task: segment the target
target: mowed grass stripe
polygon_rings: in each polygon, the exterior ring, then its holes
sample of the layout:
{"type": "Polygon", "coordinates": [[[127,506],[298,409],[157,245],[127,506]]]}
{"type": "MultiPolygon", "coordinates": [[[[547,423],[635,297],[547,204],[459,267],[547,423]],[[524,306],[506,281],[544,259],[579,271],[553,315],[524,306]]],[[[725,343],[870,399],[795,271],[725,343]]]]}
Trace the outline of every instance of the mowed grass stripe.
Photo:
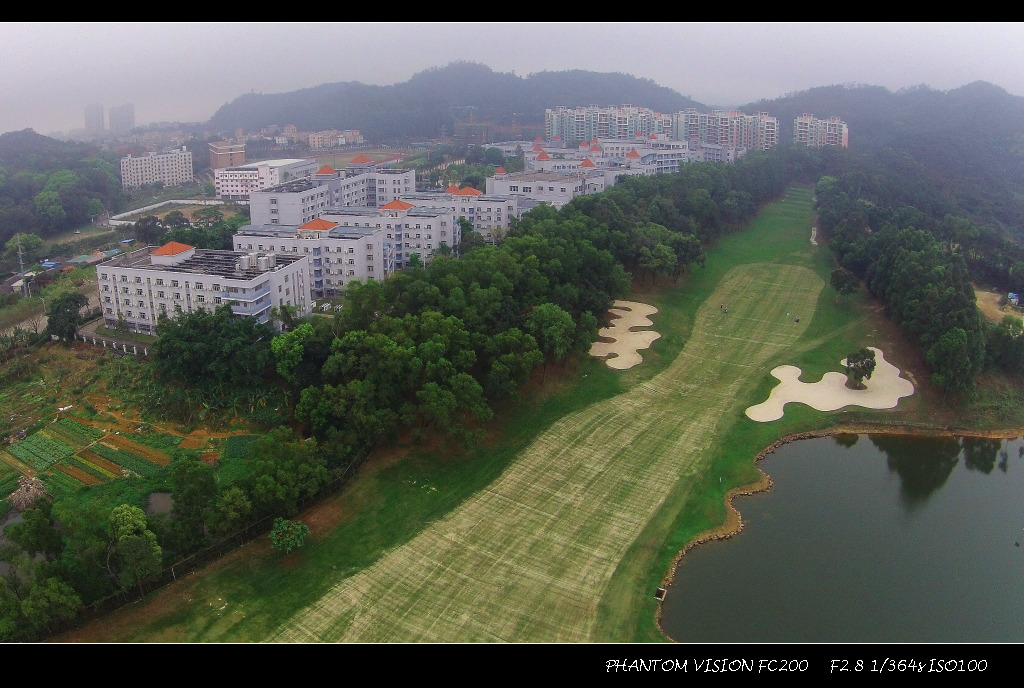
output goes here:
{"type": "Polygon", "coordinates": [[[809,269],[790,265],[748,264],[731,269],[697,313],[693,332],[684,349],[665,371],[626,393],[563,418],[534,441],[492,485],[422,531],[416,538],[381,557],[375,564],[338,584],[319,600],[296,614],[272,634],[271,641],[416,642],[584,642],[592,639],[600,597],[621,558],[679,480],[688,479],[706,468],[716,425],[745,385],[765,374],[763,364],[799,338],[811,320],[823,281],[809,269]],[[786,313],[800,313],[800,324],[786,313]]]}

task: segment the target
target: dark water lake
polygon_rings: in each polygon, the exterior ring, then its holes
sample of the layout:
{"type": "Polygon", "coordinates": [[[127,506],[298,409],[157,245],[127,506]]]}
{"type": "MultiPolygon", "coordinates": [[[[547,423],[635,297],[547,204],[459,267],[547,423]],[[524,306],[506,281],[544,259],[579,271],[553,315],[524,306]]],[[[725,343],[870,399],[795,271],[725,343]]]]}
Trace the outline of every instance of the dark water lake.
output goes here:
{"type": "Polygon", "coordinates": [[[758,464],[773,480],[772,490],[735,500],[746,527],[731,539],[699,545],[683,556],[663,604],[662,627],[674,641],[701,643],[728,642],[1024,642],[1024,440],[928,438],[878,435],[848,435],[797,441],[784,446],[758,464]]]}

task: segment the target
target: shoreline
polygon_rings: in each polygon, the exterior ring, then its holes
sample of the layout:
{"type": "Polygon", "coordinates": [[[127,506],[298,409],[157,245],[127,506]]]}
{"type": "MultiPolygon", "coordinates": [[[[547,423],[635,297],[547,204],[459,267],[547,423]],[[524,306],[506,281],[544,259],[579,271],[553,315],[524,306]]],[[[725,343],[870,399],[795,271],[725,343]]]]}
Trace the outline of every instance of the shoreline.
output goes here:
{"type": "MultiPolygon", "coordinates": [[[[744,525],[740,511],[735,507],[734,502],[737,497],[752,495],[772,489],[772,478],[759,467],[759,461],[782,446],[795,441],[845,434],[866,434],[911,435],[923,437],[969,437],[995,439],[1012,439],[1024,437],[1024,428],[1001,430],[962,430],[950,427],[937,428],[930,426],[916,427],[911,423],[900,423],[899,425],[843,424],[828,428],[792,433],[772,442],[756,454],[753,460],[760,477],[757,481],[729,489],[724,496],[726,514],[724,522],[720,525],[697,534],[680,550],[673,557],[666,573],[659,582],[659,587],[667,589],[673,582],[678,565],[687,552],[698,546],[712,542],[731,538],[743,530],[744,525]]],[[[658,602],[655,619],[657,630],[667,642],[676,643],[662,628],[662,614],[664,599],[658,602]]]]}

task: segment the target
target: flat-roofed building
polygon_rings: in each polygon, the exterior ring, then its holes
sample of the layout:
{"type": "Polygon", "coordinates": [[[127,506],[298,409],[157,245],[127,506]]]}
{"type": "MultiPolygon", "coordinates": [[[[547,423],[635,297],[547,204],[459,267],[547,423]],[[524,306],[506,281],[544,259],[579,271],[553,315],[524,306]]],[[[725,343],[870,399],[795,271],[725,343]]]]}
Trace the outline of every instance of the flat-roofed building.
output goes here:
{"type": "Polygon", "coordinates": [[[155,335],[158,318],[162,315],[172,318],[201,309],[212,310],[228,304],[236,317],[252,317],[262,323],[268,322],[272,307],[293,306],[300,315],[309,314],[311,302],[306,255],[297,253],[207,250],[176,242],[170,242],[160,247],[148,246],[117,256],[96,266],[100,300],[105,325],[112,327],[123,316],[132,331],[155,335]]]}
{"type": "Polygon", "coordinates": [[[220,141],[218,142],[212,142],[208,144],[210,163],[210,168],[214,170],[224,168],[245,165],[245,143],[233,143],[229,141],[220,141]]]}
{"type": "MultiPolygon", "coordinates": [[[[401,195],[400,200],[422,208],[438,208],[450,211],[456,219],[466,218],[487,243],[496,243],[508,234],[513,219],[520,217],[519,196],[511,194],[504,195],[484,193],[470,187],[462,188],[453,185],[443,192],[419,192],[401,195]]],[[[503,169],[499,168],[500,172],[504,173],[503,169]]]]}
{"type": "Polygon", "coordinates": [[[384,229],[376,226],[378,214],[366,212],[357,216],[375,219],[364,227],[354,222],[344,225],[333,219],[318,218],[300,226],[250,225],[241,228],[233,235],[233,246],[240,251],[269,251],[283,255],[301,255],[308,258],[307,277],[314,298],[339,296],[346,284],[352,281],[382,280],[395,271],[395,241],[386,239],[384,229]]]}
{"type": "Polygon", "coordinates": [[[315,159],[276,159],[218,169],[214,171],[216,194],[217,199],[229,200],[248,201],[253,191],[261,191],[291,181],[312,177],[320,166],[315,159]]]}
{"type": "MultiPolygon", "coordinates": [[[[251,225],[275,225],[298,226],[317,218],[325,209],[339,204],[342,180],[336,175],[326,175],[322,177],[319,173],[313,177],[289,182],[261,191],[252,191],[249,197],[251,225]]],[[[321,168],[322,172],[331,168],[321,168]]]]}
{"type": "Polygon", "coordinates": [[[833,116],[827,119],[818,119],[814,115],[805,113],[797,117],[794,121],[794,142],[800,144],[813,147],[833,146],[848,147],[849,141],[848,125],[837,116],[833,116]]]}
{"type": "Polygon", "coordinates": [[[144,185],[160,182],[167,186],[176,186],[192,183],[194,179],[192,153],[183,147],[179,149],[172,149],[159,153],[151,152],[141,156],[128,156],[120,160],[122,185],[125,190],[137,188],[144,185]]]}

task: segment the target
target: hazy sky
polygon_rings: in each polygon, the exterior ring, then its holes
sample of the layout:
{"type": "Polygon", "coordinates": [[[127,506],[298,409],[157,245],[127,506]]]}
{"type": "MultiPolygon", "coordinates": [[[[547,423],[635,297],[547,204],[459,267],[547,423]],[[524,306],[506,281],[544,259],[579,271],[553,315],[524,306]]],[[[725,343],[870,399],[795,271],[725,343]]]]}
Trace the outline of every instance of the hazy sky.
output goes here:
{"type": "Polygon", "coordinates": [[[206,121],[219,107],[245,92],[272,93],[285,92],[332,82],[351,81],[382,85],[403,82],[419,71],[458,60],[480,62],[499,72],[527,73],[573,69],[626,73],[652,80],[708,105],[732,106],[819,86],[852,82],[883,86],[892,90],[923,84],[946,91],[980,79],[991,82],[1016,95],[1024,95],[1024,23],[663,23],[380,23],[169,23],[149,24],[73,23],[0,23],[0,83],[3,87],[0,133],[31,127],[41,134],[84,127],[84,105],[97,102],[107,107],[134,102],[137,125],[158,121],[206,121]]]}

